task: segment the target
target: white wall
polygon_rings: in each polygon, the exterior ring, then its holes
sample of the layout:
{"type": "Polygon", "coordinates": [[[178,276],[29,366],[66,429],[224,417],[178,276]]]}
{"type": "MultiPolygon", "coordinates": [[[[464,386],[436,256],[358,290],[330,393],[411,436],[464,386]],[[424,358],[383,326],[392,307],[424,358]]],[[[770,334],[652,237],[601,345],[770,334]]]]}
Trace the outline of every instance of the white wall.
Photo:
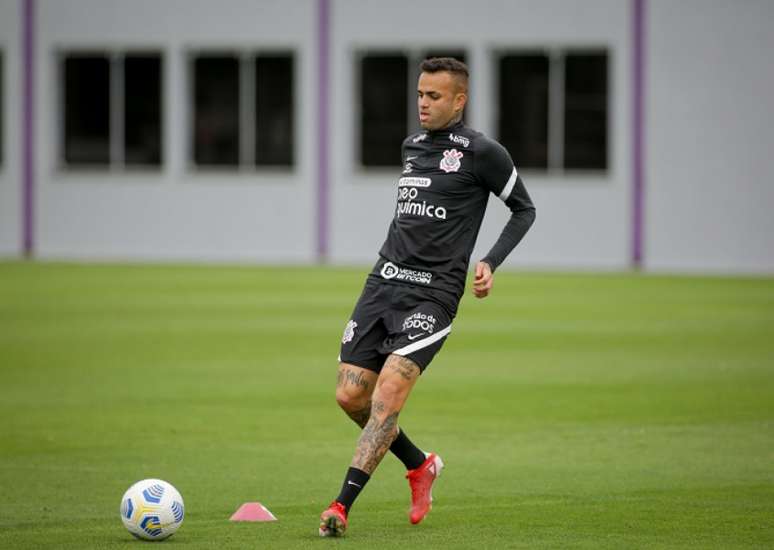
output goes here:
{"type": "Polygon", "coordinates": [[[21,20],[20,3],[15,0],[0,0],[0,50],[3,54],[3,106],[3,129],[3,160],[0,166],[0,256],[15,256],[21,252],[21,209],[21,165],[20,161],[21,149],[21,69],[20,65],[21,55],[21,20]]]}
{"type": "MultiPolygon", "coordinates": [[[[133,0],[37,0],[36,253],[41,258],[236,260],[271,262],[314,262],[316,255],[317,0],[133,0]],[[249,50],[289,48],[296,52],[296,165],[291,171],[209,172],[191,170],[187,157],[188,53],[199,48],[249,50]],[[164,162],[160,173],[117,173],[64,170],[58,165],[57,52],[88,47],[120,51],[135,47],[160,49],[164,54],[164,162]]],[[[521,172],[538,209],[537,222],[506,265],[535,268],[616,269],[629,267],[631,226],[631,118],[632,1],[619,0],[491,0],[474,3],[469,0],[331,0],[330,260],[334,263],[371,263],[379,250],[395,207],[396,171],[364,171],[355,159],[357,109],[355,60],[357,52],[373,49],[465,48],[473,75],[468,120],[474,128],[495,136],[496,52],[504,49],[604,47],[610,52],[610,164],[607,173],[585,176],[521,172]]],[[[650,270],[774,271],[774,185],[766,162],[774,149],[774,32],[774,1],[647,0],[646,101],[646,182],[645,267],[650,270]]],[[[0,254],[15,254],[21,249],[21,101],[20,0],[0,0],[0,43],[5,55],[5,161],[0,173],[0,254]]],[[[473,258],[482,256],[496,239],[509,214],[499,201],[493,198],[473,258]]]]}
{"type": "MultiPolygon", "coordinates": [[[[333,144],[338,154],[333,160],[332,259],[343,262],[372,261],[383,241],[395,207],[396,171],[362,171],[355,160],[356,88],[353,55],[358,50],[443,47],[465,47],[473,79],[467,123],[495,138],[494,112],[495,90],[493,51],[510,48],[581,47],[607,47],[611,56],[610,167],[606,175],[577,177],[536,175],[524,172],[523,177],[537,208],[537,222],[505,264],[544,267],[624,268],[629,262],[629,143],[628,120],[630,91],[627,64],[630,55],[629,3],[616,0],[596,0],[579,3],[556,0],[533,2],[526,0],[478,2],[474,6],[467,0],[448,0],[439,3],[404,0],[334,0],[333,57],[333,144]]],[[[510,214],[499,200],[492,199],[473,258],[482,257],[495,241],[510,214]]]]}
{"type": "Polygon", "coordinates": [[[313,0],[295,1],[292,6],[282,1],[223,0],[216,2],[134,0],[130,3],[118,0],[38,0],[38,48],[37,63],[39,118],[38,122],[37,249],[38,257],[279,261],[283,262],[310,261],[315,258],[314,217],[315,208],[314,141],[305,124],[311,118],[315,84],[314,55],[316,19],[313,0]],[[248,172],[194,172],[185,153],[188,145],[186,112],[189,94],[186,66],[187,52],[197,48],[228,48],[245,51],[284,48],[296,50],[297,115],[297,163],[293,171],[259,170],[248,172]],[[157,48],[163,51],[166,73],[163,116],[165,158],[161,173],[134,173],[116,174],[63,170],[58,164],[56,54],[66,49],[93,47],[120,50],[133,47],[157,48]]]}
{"type": "Polygon", "coordinates": [[[650,0],[648,41],[647,132],[647,228],[645,257],[647,269],[677,271],[774,272],[774,177],[771,166],[774,139],[774,2],[763,0],[728,2],[724,0],[650,0]]]}

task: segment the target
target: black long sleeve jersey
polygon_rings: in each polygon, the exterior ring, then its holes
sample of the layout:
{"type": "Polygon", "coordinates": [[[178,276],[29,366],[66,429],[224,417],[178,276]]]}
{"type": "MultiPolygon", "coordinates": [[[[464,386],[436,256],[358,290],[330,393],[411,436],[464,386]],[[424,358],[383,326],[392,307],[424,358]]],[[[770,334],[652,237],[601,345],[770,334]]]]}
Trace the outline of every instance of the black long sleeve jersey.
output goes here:
{"type": "Polygon", "coordinates": [[[403,172],[398,181],[397,209],[389,228],[387,237],[379,253],[380,258],[370,274],[370,278],[433,288],[452,295],[454,310],[464,291],[468,265],[485,212],[490,191],[505,202],[513,214],[495,244],[483,260],[495,270],[523,237],[535,219],[535,208],[506,149],[497,142],[459,122],[441,130],[427,131],[407,137],[402,144],[403,172]]]}

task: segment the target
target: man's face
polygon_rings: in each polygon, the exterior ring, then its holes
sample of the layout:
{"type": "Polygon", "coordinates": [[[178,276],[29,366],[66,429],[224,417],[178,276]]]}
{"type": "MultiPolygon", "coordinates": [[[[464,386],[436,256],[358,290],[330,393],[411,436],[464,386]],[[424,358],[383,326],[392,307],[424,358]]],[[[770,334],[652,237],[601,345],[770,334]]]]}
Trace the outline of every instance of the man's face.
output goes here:
{"type": "Polygon", "coordinates": [[[432,73],[422,72],[418,82],[418,94],[417,101],[420,125],[425,129],[432,130],[443,128],[463,109],[467,98],[465,91],[460,86],[452,74],[444,71],[432,73]]]}

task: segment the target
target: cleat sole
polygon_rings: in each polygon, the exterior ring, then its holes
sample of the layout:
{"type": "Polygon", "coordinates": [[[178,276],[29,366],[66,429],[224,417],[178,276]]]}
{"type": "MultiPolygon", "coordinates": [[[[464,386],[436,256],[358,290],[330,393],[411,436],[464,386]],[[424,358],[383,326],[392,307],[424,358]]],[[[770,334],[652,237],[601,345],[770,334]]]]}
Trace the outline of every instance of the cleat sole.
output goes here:
{"type": "Polygon", "coordinates": [[[335,516],[331,516],[320,522],[319,535],[322,537],[340,537],[344,535],[347,526],[335,516]]]}

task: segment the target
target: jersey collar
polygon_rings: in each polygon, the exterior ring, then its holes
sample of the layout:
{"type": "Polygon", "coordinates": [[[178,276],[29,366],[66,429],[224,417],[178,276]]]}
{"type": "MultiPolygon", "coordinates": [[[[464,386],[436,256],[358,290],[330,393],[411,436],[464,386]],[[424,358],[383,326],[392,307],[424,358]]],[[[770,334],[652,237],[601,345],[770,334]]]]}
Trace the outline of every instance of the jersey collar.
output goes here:
{"type": "Polygon", "coordinates": [[[426,131],[429,137],[435,137],[441,135],[445,133],[452,133],[458,131],[464,127],[464,124],[462,120],[446,127],[439,129],[426,131]]]}

